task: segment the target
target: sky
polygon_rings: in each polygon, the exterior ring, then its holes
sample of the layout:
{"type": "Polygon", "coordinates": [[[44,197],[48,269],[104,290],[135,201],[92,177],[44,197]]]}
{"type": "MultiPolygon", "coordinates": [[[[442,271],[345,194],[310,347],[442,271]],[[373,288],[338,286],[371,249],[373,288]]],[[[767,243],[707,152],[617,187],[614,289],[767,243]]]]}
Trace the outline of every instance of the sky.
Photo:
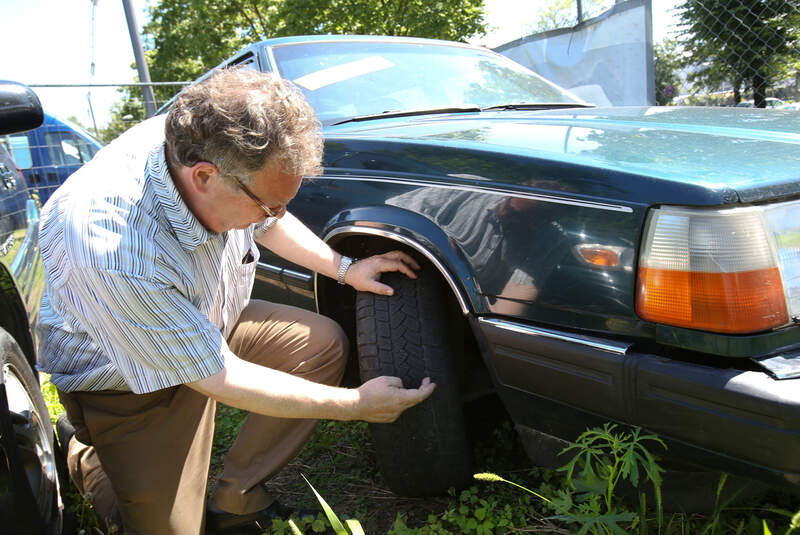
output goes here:
{"type": "MultiPolygon", "coordinates": [[[[132,45],[121,0],[0,0],[0,19],[3,23],[3,30],[0,34],[0,49],[4,52],[0,65],[0,79],[14,80],[28,84],[116,84],[132,82],[136,75],[132,45]],[[93,57],[95,66],[94,75],[90,71],[93,57]],[[91,29],[94,10],[94,35],[91,29]]],[[[111,105],[121,97],[115,88],[85,88],[34,88],[46,111],[64,118],[73,116],[91,131],[94,121],[100,129],[109,121],[111,105]]],[[[485,0],[490,31],[479,43],[492,48],[526,35],[537,17],[539,9],[547,5],[547,0],[485,0]]],[[[660,42],[668,33],[672,24],[671,10],[677,0],[653,0],[654,42],[660,42]]],[[[147,19],[146,8],[156,0],[131,0],[140,30],[147,19]]]]}

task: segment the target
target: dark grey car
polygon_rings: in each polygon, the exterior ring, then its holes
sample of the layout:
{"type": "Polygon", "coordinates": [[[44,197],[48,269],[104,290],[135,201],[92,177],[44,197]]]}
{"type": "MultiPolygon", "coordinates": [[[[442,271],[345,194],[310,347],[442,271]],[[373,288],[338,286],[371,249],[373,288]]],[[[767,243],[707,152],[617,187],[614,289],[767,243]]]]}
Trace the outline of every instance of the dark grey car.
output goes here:
{"type": "MultiPolygon", "coordinates": [[[[0,515],[3,533],[39,535],[56,535],[63,531],[63,504],[59,477],[57,447],[52,425],[40,388],[39,378],[34,366],[36,361],[34,340],[32,334],[44,285],[38,243],[38,200],[31,195],[25,181],[4,146],[0,145],[0,456],[0,515]]],[[[36,128],[43,120],[42,109],[37,97],[28,87],[12,82],[0,81],[0,136],[36,128]]]]}

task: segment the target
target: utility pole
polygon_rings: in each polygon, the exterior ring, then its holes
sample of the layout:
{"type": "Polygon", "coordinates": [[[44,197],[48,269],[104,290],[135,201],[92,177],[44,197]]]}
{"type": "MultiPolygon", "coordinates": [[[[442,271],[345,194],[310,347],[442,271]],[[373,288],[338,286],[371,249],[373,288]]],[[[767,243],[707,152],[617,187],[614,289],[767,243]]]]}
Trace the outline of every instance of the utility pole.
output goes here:
{"type": "MultiPolygon", "coordinates": [[[[90,78],[93,79],[95,72],[95,15],[97,3],[98,0],[92,0],[91,34],[91,51],[90,74],[90,78]]],[[[91,95],[91,88],[87,93],[87,99],[89,111],[92,123],[94,129],[95,137],[100,138],[93,109],[91,95]]]]}
{"type": "MultiPolygon", "coordinates": [[[[135,15],[130,0],[122,0],[125,13],[139,77],[142,83],[147,84],[151,83],[149,72],[137,26],[135,15]]],[[[146,85],[142,87],[146,115],[148,118],[153,116],[156,110],[154,94],[150,85],[146,85]]]]}

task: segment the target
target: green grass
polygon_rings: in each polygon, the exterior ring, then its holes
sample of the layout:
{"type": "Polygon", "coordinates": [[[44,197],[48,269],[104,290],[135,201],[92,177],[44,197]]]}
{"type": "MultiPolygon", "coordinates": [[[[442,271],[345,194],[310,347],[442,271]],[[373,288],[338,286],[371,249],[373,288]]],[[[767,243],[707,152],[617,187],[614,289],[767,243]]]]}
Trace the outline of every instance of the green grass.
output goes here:
{"type": "MultiPolygon", "coordinates": [[[[318,502],[303,475],[342,519],[357,519],[367,534],[405,535],[523,533],[560,534],[577,533],[582,523],[569,522],[565,516],[569,503],[586,504],[581,513],[591,514],[593,506],[602,514],[609,506],[615,513],[638,519],[626,524],[629,533],[656,533],[666,535],[698,534],[785,535],[795,532],[790,526],[792,515],[800,509],[800,498],[777,489],[743,505],[721,507],[715,515],[664,513],[660,526],[654,502],[641,514],[637,500],[626,502],[614,490],[602,485],[596,501],[575,491],[577,474],[586,474],[582,465],[574,465],[572,473],[553,471],[532,467],[509,421],[503,420],[483,430],[475,446],[476,472],[489,472],[533,491],[557,505],[513,486],[477,481],[469,488],[432,498],[404,498],[396,496],[387,488],[376,465],[375,455],[367,424],[357,422],[321,422],[304,448],[292,462],[267,483],[268,490],[288,505],[303,508],[318,508],[318,502]]],[[[217,414],[209,487],[211,491],[222,466],[223,454],[233,441],[246,413],[241,411],[220,404],[217,414]]],[[[111,535],[99,529],[90,507],[83,502],[73,506],[87,533],[111,535]]],[[[42,387],[52,416],[62,412],[53,387],[46,381],[42,387]]],[[[299,523],[306,533],[322,532],[325,524],[320,517],[314,525],[299,523]]],[[[278,522],[271,533],[292,533],[289,524],[278,522]]],[[[601,476],[605,473],[601,465],[595,463],[594,472],[601,476]]],[[[638,477],[644,482],[648,476],[641,465],[638,477]]],[[[622,466],[617,462],[616,477],[618,482],[622,466]]],[[[588,438],[604,434],[601,428],[588,438]]],[[[600,528],[587,533],[607,533],[600,528]]]]}
{"type": "Polygon", "coordinates": [[[59,416],[65,412],[65,411],[59,400],[55,386],[50,382],[49,378],[46,374],[40,373],[40,377],[43,397],[47,406],[49,414],[54,426],[59,416]]]}

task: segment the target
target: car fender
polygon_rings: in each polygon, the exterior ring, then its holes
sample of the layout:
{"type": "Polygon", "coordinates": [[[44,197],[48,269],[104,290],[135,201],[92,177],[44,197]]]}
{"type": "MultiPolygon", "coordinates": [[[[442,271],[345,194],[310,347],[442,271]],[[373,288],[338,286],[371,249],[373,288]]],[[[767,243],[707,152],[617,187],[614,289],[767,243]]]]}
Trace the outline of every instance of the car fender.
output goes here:
{"type": "MultiPolygon", "coordinates": [[[[325,242],[335,249],[342,240],[355,236],[372,236],[386,239],[400,243],[420,253],[438,270],[452,292],[462,313],[466,315],[483,313],[487,311],[485,300],[481,293],[471,267],[459,250],[439,227],[423,216],[395,206],[372,206],[345,210],[331,219],[321,233],[325,242]]],[[[315,280],[315,287],[318,287],[319,280],[315,280]]]]}

